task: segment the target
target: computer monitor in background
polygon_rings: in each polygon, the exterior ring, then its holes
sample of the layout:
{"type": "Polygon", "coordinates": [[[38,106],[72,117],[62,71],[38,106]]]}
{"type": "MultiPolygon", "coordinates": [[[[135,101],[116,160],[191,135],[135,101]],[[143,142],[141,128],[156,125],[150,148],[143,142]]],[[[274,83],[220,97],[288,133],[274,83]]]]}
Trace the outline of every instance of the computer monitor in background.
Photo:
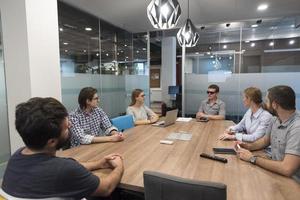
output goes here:
{"type": "Polygon", "coordinates": [[[169,86],[168,89],[168,94],[173,95],[181,94],[180,87],[181,86],[169,86]]]}

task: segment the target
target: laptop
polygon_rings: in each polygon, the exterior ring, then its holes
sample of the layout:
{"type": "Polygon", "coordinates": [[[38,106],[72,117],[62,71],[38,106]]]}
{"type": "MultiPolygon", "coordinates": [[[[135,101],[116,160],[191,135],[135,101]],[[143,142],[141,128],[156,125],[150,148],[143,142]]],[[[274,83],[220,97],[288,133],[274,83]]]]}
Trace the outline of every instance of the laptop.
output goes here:
{"type": "Polygon", "coordinates": [[[164,121],[159,121],[151,125],[155,126],[164,127],[174,124],[177,118],[178,113],[178,109],[174,109],[176,110],[167,111],[166,116],[164,121]]]}

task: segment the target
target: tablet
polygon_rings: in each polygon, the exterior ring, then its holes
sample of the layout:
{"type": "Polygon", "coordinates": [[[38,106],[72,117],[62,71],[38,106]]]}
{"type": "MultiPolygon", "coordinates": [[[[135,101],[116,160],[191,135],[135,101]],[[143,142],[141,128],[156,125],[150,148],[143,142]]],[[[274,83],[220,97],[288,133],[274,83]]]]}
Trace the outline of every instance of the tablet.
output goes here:
{"type": "Polygon", "coordinates": [[[213,148],[213,152],[216,154],[229,154],[236,155],[236,151],[232,148],[213,148]]]}

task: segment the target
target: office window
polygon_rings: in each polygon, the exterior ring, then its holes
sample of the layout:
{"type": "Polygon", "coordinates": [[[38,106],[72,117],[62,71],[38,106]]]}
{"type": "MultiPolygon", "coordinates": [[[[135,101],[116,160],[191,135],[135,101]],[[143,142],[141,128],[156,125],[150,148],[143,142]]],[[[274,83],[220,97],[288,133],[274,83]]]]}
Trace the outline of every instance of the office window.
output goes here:
{"type": "MultiPolygon", "coordinates": [[[[96,88],[101,98],[100,105],[107,114],[112,117],[124,114],[130,101],[131,91],[137,87],[143,89],[149,98],[149,71],[147,59],[147,33],[142,33],[134,34],[113,25],[98,18],[59,1],[58,6],[61,65],[62,83],[62,96],[63,102],[69,111],[74,109],[78,106],[77,99],[78,95],[81,88],[90,86],[96,88]]],[[[145,104],[149,104],[148,97],[145,104]]]]}
{"type": "Polygon", "coordinates": [[[3,52],[2,38],[1,17],[0,20],[0,120],[0,150],[0,180],[2,177],[8,160],[10,156],[10,145],[9,136],[8,121],[7,100],[6,93],[5,74],[5,70],[4,72],[5,66],[3,52]]]}
{"type": "MultiPolygon", "coordinates": [[[[300,73],[300,29],[294,27],[295,17],[287,17],[283,18],[261,20],[263,22],[256,28],[251,27],[256,21],[237,22],[238,26],[230,28],[220,25],[212,25],[208,28],[200,31],[200,38],[198,44],[192,48],[186,48],[185,63],[185,106],[187,115],[195,115],[199,107],[201,101],[207,97],[206,92],[208,85],[212,84],[216,84],[220,86],[220,91],[219,98],[226,102],[226,118],[238,122],[246,111],[241,98],[244,89],[248,87],[253,86],[260,88],[265,96],[268,87],[285,84],[290,86],[295,90],[297,98],[296,99],[297,109],[300,109],[300,84],[299,79],[300,73]]],[[[179,45],[177,51],[181,56],[181,48],[179,45]]]]}

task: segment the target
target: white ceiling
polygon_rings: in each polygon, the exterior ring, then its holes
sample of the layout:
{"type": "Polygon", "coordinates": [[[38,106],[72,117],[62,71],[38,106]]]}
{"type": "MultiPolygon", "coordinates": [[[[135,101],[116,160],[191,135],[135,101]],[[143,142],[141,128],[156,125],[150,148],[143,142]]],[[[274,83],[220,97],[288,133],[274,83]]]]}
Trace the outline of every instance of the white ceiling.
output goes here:
{"type": "MultiPolygon", "coordinates": [[[[220,23],[252,19],[282,17],[290,16],[300,14],[300,0],[190,0],[190,17],[196,26],[200,26],[204,24],[215,23],[220,23]],[[269,3],[269,8],[265,11],[257,11],[257,6],[262,3],[269,3]]],[[[141,32],[155,30],[150,23],[147,17],[146,9],[151,0],[62,0],[62,1],[96,16],[117,26],[132,32],[141,32]]],[[[187,0],[178,0],[181,6],[182,14],[177,25],[178,28],[183,25],[185,20],[187,17],[187,0]]]]}

